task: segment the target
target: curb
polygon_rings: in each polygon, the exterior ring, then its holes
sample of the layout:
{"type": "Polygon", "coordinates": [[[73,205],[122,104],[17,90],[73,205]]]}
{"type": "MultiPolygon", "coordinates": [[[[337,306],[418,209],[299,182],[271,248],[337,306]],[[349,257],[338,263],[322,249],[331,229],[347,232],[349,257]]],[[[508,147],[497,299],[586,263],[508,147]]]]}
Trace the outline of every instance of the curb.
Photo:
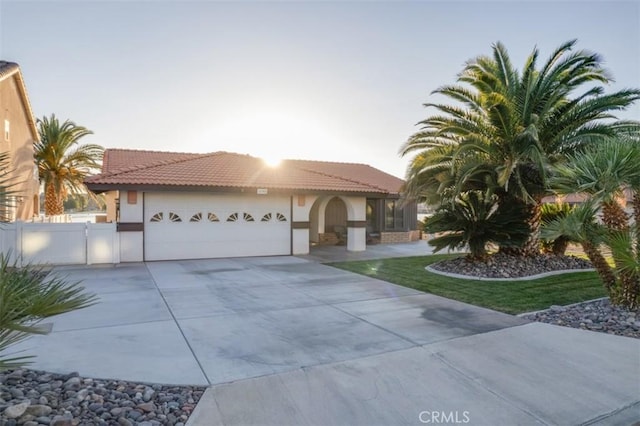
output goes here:
{"type": "Polygon", "coordinates": [[[524,277],[504,278],[475,277],[467,275],[445,272],[434,269],[426,265],[425,270],[432,273],[444,276],[461,279],[480,281],[500,281],[504,282],[511,281],[523,281],[534,280],[551,276],[570,273],[591,272],[596,271],[593,268],[583,269],[557,270],[524,277]]]}

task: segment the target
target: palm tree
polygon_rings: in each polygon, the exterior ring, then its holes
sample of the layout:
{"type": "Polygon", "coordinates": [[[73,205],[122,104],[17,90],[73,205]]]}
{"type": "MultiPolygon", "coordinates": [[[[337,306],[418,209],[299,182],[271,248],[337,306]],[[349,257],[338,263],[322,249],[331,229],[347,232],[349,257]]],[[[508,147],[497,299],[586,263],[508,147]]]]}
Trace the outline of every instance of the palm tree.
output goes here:
{"type": "Polygon", "coordinates": [[[523,219],[523,211],[516,205],[501,206],[499,198],[490,192],[476,191],[468,191],[458,195],[452,204],[447,203],[439,208],[432,217],[426,219],[424,229],[430,233],[437,234],[443,232],[445,233],[430,240],[429,244],[434,246],[434,252],[447,248],[454,249],[462,249],[468,247],[470,252],[467,258],[474,260],[481,260],[487,257],[487,247],[489,243],[500,244],[504,246],[517,246],[527,239],[528,229],[523,219]]]}
{"type": "Polygon", "coordinates": [[[534,49],[526,61],[522,73],[513,67],[506,48],[500,43],[493,45],[493,57],[481,56],[468,62],[459,76],[457,85],[444,86],[432,92],[447,98],[459,106],[443,103],[426,103],[425,107],[435,108],[438,113],[420,122],[422,129],[410,137],[400,150],[402,155],[417,153],[408,169],[406,189],[412,196],[425,199],[425,195],[443,191],[436,186],[448,186],[455,195],[469,190],[493,188],[493,192],[527,208],[530,236],[519,252],[525,254],[538,253],[541,199],[548,194],[547,176],[550,165],[564,161],[567,155],[625,131],[640,130],[640,122],[617,121],[612,113],[627,108],[640,98],[640,90],[628,89],[605,95],[603,85],[611,81],[599,55],[585,51],[573,51],[576,43],[575,39],[559,46],[538,70],[538,49],[534,49]]]}
{"type": "MultiPolygon", "coordinates": [[[[602,242],[608,246],[611,251],[615,267],[613,271],[617,277],[616,284],[611,285],[611,275],[600,273],[606,287],[614,289],[610,295],[613,301],[635,309],[640,302],[640,244],[637,221],[632,227],[629,215],[620,204],[620,199],[625,196],[624,190],[632,191],[635,201],[640,190],[640,144],[634,136],[607,141],[585,151],[568,157],[568,162],[556,167],[552,184],[559,193],[582,193],[590,196],[589,202],[599,207],[601,211],[603,232],[602,242]]],[[[633,203],[635,219],[640,217],[640,211],[636,210],[637,205],[633,203]]],[[[597,270],[601,272],[602,266],[594,264],[597,270]]],[[[594,237],[592,232],[586,236],[594,237]]]]}
{"type": "Polygon", "coordinates": [[[86,176],[94,170],[99,168],[103,155],[104,149],[101,145],[92,144],[78,145],[80,138],[93,133],[91,131],[68,120],[61,124],[53,113],[50,118],[45,116],[37,121],[40,140],[35,143],[35,157],[38,168],[40,181],[44,183],[45,195],[45,215],[58,215],[64,212],[63,202],[67,197],[69,193],[78,193],[87,190],[83,182],[86,176]]]}
{"type": "Polygon", "coordinates": [[[95,296],[83,292],[83,288],[77,283],[69,283],[60,278],[53,275],[48,275],[40,268],[30,266],[22,267],[9,263],[8,257],[0,253],[0,371],[21,367],[31,356],[6,353],[12,346],[24,340],[33,334],[45,334],[49,331],[38,324],[42,319],[74,310],[83,308],[93,305],[97,300],[95,296]]]}
{"type": "Polygon", "coordinates": [[[562,216],[557,217],[549,222],[544,223],[542,230],[542,236],[551,240],[559,238],[567,238],[570,242],[574,242],[580,244],[603,282],[603,284],[609,295],[613,295],[617,280],[613,269],[607,261],[600,248],[605,241],[605,231],[603,226],[596,221],[597,208],[592,200],[588,200],[572,209],[562,216]]]}

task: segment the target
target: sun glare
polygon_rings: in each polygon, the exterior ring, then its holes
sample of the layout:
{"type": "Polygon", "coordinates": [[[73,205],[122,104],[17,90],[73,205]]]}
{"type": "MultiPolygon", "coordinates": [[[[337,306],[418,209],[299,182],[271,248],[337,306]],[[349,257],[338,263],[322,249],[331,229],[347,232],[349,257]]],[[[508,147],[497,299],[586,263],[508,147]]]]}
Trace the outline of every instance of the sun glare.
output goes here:
{"type": "Polygon", "coordinates": [[[274,155],[270,156],[263,156],[262,159],[267,166],[270,167],[274,168],[279,166],[282,160],[281,158],[274,155]]]}
{"type": "Polygon", "coordinates": [[[235,106],[221,113],[211,113],[215,118],[215,122],[207,122],[205,131],[197,133],[203,146],[217,140],[216,149],[247,154],[261,159],[266,167],[277,168],[284,159],[305,158],[313,158],[327,149],[328,144],[339,139],[327,130],[331,128],[322,119],[322,115],[295,105],[284,102],[266,105],[264,101],[235,106]]]}

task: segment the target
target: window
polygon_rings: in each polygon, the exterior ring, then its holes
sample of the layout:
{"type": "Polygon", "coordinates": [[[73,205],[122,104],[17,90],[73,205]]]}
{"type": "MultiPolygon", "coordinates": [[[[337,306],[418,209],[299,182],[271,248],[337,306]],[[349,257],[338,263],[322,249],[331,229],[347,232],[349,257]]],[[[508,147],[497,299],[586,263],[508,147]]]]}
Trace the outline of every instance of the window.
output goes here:
{"type": "Polygon", "coordinates": [[[163,219],[163,213],[161,212],[155,214],[151,217],[150,222],[161,222],[163,219]]]}
{"type": "Polygon", "coordinates": [[[376,207],[376,201],[374,200],[367,200],[366,207],[366,215],[367,227],[372,229],[376,229],[378,226],[377,222],[376,207]]]}
{"type": "Polygon", "coordinates": [[[8,119],[5,119],[4,122],[4,135],[5,141],[9,141],[10,139],[10,123],[8,119]]]}
{"type": "Polygon", "coordinates": [[[233,213],[225,220],[228,222],[236,222],[238,219],[238,213],[233,213]]]}
{"type": "Polygon", "coordinates": [[[404,218],[403,209],[399,207],[399,202],[396,200],[386,200],[385,205],[385,228],[388,230],[402,230],[404,227],[404,218]]]}
{"type": "Polygon", "coordinates": [[[173,212],[170,212],[169,214],[169,218],[171,222],[182,222],[182,220],[179,216],[179,215],[173,212]]]}
{"type": "Polygon", "coordinates": [[[208,215],[208,220],[211,222],[219,222],[219,218],[213,213],[209,212],[208,215]]]}
{"type": "Polygon", "coordinates": [[[282,214],[277,212],[276,217],[279,222],[285,222],[287,221],[286,217],[282,214]]]}
{"type": "Polygon", "coordinates": [[[268,213],[264,215],[261,220],[263,222],[267,222],[271,220],[272,218],[272,214],[270,213],[268,213]]]}
{"type": "Polygon", "coordinates": [[[245,221],[250,222],[254,222],[254,219],[251,214],[245,212],[244,214],[243,212],[243,217],[245,221]]]}
{"type": "Polygon", "coordinates": [[[202,218],[202,213],[196,213],[190,218],[190,222],[200,222],[202,218]]]}

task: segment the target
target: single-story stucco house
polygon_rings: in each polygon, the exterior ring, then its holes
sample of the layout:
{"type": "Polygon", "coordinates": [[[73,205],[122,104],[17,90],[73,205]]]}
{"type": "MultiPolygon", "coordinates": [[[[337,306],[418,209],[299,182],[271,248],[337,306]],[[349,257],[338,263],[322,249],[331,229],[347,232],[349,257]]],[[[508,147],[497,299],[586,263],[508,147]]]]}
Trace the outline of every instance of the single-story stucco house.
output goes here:
{"type": "Polygon", "coordinates": [[[202,154],[113,149],[108,149],[105,153],[101,174],[86,178],[87,188],[98,193],[107,193],[107,221],[116,222],[120,240],[120,257],[122,261],[139,261],[273,255],[307,254],[312,243],[344,242],[348,251],[361,251],[366,249],[367,240],[374,236],[382,243],[418,240],[416,203],[402,199],[402,180],[365,164],[296,160],[284,160],[276,167],[270,167],[261,159],[247,155],[225,152],[202,154]]]}

